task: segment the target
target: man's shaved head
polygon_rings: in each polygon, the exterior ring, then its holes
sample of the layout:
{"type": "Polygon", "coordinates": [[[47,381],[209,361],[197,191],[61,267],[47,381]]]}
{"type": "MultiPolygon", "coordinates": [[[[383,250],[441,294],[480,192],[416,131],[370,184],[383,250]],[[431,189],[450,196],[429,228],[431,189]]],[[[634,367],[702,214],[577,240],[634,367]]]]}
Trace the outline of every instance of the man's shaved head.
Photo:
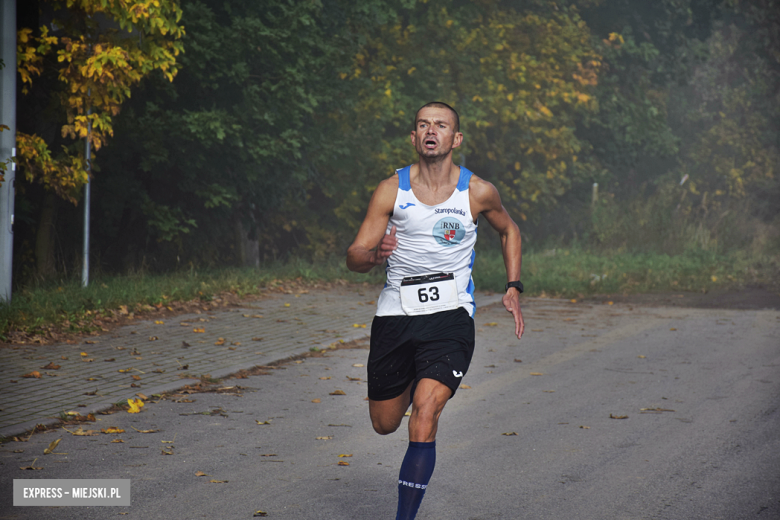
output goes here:
{"type": "Polygon", "coordinates": [[[417,116],[422,109],[430,107],[437,108],[443,108],[447,109],[451,111],[454,117],[454,131],[455,133],[459,132],[459,116],[457,112],[449,105],[443,102],[435,101],[426,104],[421,107],[416,113],[414,122],[412,127],[416,128],[417,124],[417,116]]]}

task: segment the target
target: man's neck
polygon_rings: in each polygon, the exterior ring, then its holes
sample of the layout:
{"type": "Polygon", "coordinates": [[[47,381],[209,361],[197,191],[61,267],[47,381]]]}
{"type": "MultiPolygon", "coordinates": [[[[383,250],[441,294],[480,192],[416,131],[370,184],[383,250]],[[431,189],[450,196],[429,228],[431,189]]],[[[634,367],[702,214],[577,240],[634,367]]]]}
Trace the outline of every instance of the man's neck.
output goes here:
{"type": "Polygon", "coordinates": [[[418,164],[418,182],[434,189],[447,186],[451,183],[451,177],[453,173],[454,166],[452,160],[452,155],[451,153],[444,157],[428,158],[420,157],[418,164]]]}

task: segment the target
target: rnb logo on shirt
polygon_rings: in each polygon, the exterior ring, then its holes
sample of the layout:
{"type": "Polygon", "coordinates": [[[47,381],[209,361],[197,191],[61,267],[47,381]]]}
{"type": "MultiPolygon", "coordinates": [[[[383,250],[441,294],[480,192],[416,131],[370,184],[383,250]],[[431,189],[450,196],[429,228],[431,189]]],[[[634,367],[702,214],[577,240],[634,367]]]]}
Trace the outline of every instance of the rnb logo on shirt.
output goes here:
{"type": "Polygon", "coordinates": [[[457,219],[453,217],[445,217],[437,222],[433,229],[433,235],[439,245],[447,247],[459,244],[463,239],[465,235],[465,230],[461,222],[457,219]]]}

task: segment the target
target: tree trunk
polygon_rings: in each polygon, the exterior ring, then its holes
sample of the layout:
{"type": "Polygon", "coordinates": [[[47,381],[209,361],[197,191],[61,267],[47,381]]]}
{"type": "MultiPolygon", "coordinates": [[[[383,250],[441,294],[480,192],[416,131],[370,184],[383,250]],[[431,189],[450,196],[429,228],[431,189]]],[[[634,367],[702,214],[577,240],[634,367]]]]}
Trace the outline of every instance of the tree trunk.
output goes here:
{"type": "Polygon", "coordinates": [[[36,271],[38,276],[42,278],[47,278],[55,274],[55,266],[54,253],[55,249],[54,238],[54,227],[57,208],[57,198],[55,194],[47,190],[44,196],[36,236],[35,254],[36,256],[36,271]]]}
{"type": "Polygon", "coordinates": [[[240,218],[235,218],[236,249],[238,253],[239,266],[250,267],[259,267],[260,254],[259,241],[256,237],[250,237],[240,218]]]}

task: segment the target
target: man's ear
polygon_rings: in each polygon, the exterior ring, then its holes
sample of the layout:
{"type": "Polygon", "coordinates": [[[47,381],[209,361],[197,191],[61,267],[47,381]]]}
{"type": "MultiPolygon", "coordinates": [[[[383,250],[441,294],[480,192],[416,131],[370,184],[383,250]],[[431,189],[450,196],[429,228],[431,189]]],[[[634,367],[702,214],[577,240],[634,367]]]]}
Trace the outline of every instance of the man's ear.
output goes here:
{"type": "Polygon", "coordinates": [[[411,130],[410,138],[411,142],[414,146],[415,143],[416,133],[417,132],[413,130],[412,132],[411,130]]]}
{"type": "Polygon", "coordinates": [[[461,132],[457,132],[454,137],[453,144],[452,149],[459,147],[462,143],[463,139],[463,135],[461,132]]]}

